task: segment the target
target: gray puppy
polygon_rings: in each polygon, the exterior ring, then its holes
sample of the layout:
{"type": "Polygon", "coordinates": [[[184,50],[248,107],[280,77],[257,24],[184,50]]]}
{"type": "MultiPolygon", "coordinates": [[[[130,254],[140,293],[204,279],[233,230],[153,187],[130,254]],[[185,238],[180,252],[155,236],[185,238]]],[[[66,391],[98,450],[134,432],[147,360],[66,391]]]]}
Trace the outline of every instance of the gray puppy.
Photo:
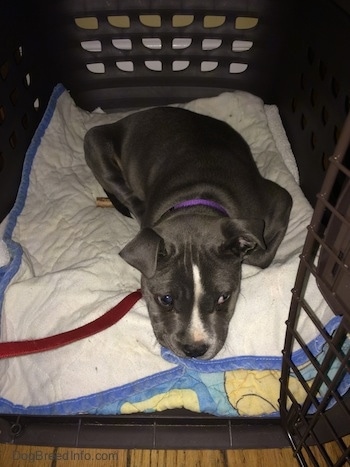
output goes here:
{"type": "Polygon", "coordinates": [[[179,108],[161,107],[132,114],[115,123],[92,128],[85,137],[85,154],[87,163],[116,208],[125,215],[133,215],[140,224],[140,232],[119,254],[142,273],[141,285],[155,335],[159,342],[178,356],[205,359],[213,358],[223,347],[240,288],[242,262],[264,268],[269,266],[285,234],[292,204],[291,197],[285,189],[261,176],[252,157],[249,147],[242,137],[226,123],[179,108]]]}

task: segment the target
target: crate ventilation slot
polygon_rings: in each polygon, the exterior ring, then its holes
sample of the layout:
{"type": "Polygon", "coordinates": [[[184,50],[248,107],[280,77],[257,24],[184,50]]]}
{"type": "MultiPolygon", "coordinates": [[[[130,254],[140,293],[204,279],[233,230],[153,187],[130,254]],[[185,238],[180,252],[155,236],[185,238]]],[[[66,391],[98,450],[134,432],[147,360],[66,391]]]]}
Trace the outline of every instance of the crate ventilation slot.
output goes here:
{"type": "Polygon", "coordinates": [[[204,72],[209,72],[215,70],[218,66],[218,62],[216,61],[202,61],[201,64],[201,71],[204,72]]]}
{"type": "Polygon", "coordinates": [[[5,120],[6,112],[4,106],[0,105],[0,126],[5,120]]]}
{"type": "Polygon", "coordinates": [[[204,39],[202,42],[202,50],[213,50],[217,49],[221,46],[222,42],[222,40],[220,39],[204,39]]]}
{"type": "Polygon", "coordinates": [[[172,70],[175,71],[182,71],[188,68],[190,64],[190,61],[188,60],[177,60],[172,63],[172,70]]]}
{"type": "Polygon", "coordinates": [[[24,85],[28,88],[30,86],[31,82],[31,77],[30,73],[27,73],[25,76],[24,81],[24,85]]]}
{"type": "Polygon", "coordinates": [[[159,60],[146,60],[144,63],[147,68],[152,71],[158,72],[162,71],[162,62],[159,60]]]}
{"type": "Polygon", "coordinates": [[[9,72],[9,62],[7,61],[0,66],[0,75],[2,79],[2,80],[6,80],[7,77],[9,72]]]}
{"type": "Polygon", "coordinates": [[[236,73],[243,73],[248,68],[248,64],[240,63],[231,63],[229,68],[229,72],[233,74],[236,73]]]}
{"type": "Polygon", "coordinates": [[[174,38],[172,42],[172,48],[176,50],[185,49],[189,47],[192,43],[192,39],[190,38],[174,38]]]}
{"type": "Polygon", "coordinates": [[[83,49],[91,52],[101,52],[102,50],[102,46],[101,41],[97,40],[93,40],[91,41],[85,41],[81,42],[81,45],[83,49]]]}
{"type": "MultiPolygon", "coordinates": [[[[207,29],[212,29],[226,27],[227,17],[220,15],[206,15],[203,18],[202,28],[207,29]]],[[[247,16],[240,16],[235,18],[233,26],[237,30],[246,30],[253,29],[259,24],[259,18],[247,16]]],[[[144,27],[154,29],[162,27],[162,17],[159,15],[149,15],[145,14],[138,17],[139,24],[144,27]]],[[[131,20],[129,16],[125,15],[113,15],[106,18],[110,26],[119,29],[129,29],[131,25],[131,20]]],[[[78,17],[74,19],[75,23],[80,29],[91,30],[95,30],[99,28],[99,21],[97,17],[91,16],[86,17],[78,17]]],[[[179,29],[189,27],[194,23],[195,19],[194,15],[174,15],[172,18],[172,27],[175,29],[179,29]]]]}
{"type": "Polygon", "coordinates": [[[132,61],[117,61],[116,64],[117,68],[121,70],[121,71],[128,72],[133,72],[134,70],[134,65],[132,61]]]}
{"type": "Polygon", "coordinates": [[[253,43],[252,41],[240,40],[234,40],[232,44],[232,51],[237,52],[242,52],[247,51],[251,49],[253,45],[253,43]]]}
{"type": "Polygon", "coordinates": [[[203,24],[204,28],[216,28],[221,26],[225,24],[226,18],[225,16],[217,16],[209,15],[204,17],[203,24]]]}
{"type": "Polygon", "coordinates": [[[87,64],[86,66],[89,71],[93,73],[101,74],[105,73],[105,66],[103,63],[99,62],[100,63],[95,63],[87,64]]]}
{"type": "Polygon", "coordinates": [[[129,39],[113,39],[112,41],[112,45],[117,49],[122,50],[132,50],[132,41],[129,39]]]}
{"type": "Polygon", "coordinates": [[[121,16],[108,16],[107,19],[109,24],[117,28],[125,29],[130,28],[130,20],[129,16],[123,15],[119,15],[121,16]]]}
{"type": "Polygon", "coordinates": [[[40,106],[40,102],[39,98],[36,98],[33,104],[34,109],[37,111],[39,110],[40,106]]]}
{"type": "Polygon", "coordinates": [[[255,28],[258,24],[259,20],[257,17],[237,17],[235,21],[235,28],[238,29],[246,30],[255,28]]]}
{"type": "Polygon", "coordinates": [[[75,23],[79,28],[84,29],[91,30],[98,29],[98,19],[95,17],[78,17],[80,18],[75,18],[75,23]]]}
{"type": "Polygon", "coordinates": [[[147,48],[153,50],[160,50],[162,47],[162,43],[160,38],[143,38],[142,40],[142,44],[147,48]]]}
{"type": "Polygon", "coordinates": [[[161,25],[162,19],[160,15],[140,15],[139,17],[140,23],[144,25],[145,26],[154,28],[157,27],[161,27],[161,25]]]}

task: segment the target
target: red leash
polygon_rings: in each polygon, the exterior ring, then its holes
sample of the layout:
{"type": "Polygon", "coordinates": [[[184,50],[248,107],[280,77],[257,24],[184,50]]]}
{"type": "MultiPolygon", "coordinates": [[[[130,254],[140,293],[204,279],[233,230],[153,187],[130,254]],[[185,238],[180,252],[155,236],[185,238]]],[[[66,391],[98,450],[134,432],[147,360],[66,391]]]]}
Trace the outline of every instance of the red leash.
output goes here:
{"type": "Polygon", "coordinates": [[[106,329],[120,320],[142,296],[141,291],[138,290],[129,294],[119,303],[106,313],[95,320],[78,328],[55,335],[44,338],[31,340],[0,343],[0,358],[7,358],[41,352],[58,348],[76,341],[90,336],[106,329]]]}

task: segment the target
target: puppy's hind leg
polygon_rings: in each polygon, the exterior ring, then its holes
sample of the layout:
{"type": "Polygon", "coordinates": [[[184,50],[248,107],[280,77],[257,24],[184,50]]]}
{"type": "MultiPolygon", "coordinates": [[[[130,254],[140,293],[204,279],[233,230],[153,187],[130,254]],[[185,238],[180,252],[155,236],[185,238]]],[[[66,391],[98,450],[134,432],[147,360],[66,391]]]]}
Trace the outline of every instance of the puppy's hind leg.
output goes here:
{"type": "Polygon", "coordinates": [[[115,184],[116,189],[113,191],[118,192],[117,196],[113,193],[108,192],[105,188],[105,192],[115,208],[123,215],[130,218],[134,217],[139,221],[144,211],[143,207],[143,203],[136,197],[135,197],[127,187],[124,180],[120,180],[119,184],[115,184]]]}
{"type": "Polygon", "coordinates": [[[109,199],[112,203],[115,208],[122,214],[127,217],[133,218],[132,217],[132,216],[129,209],[122,203],[119,200],[116,196],[111,193],[108,193],[106,190],[106,193],[109,199]]]}
{"type": "Polygon", "coordinates": [[[287,230],[291,208],[292,208],[292,198],[288,192],[277,184],[269,180],[265,180],[267,213],[266,214],[265,221],[264,240],[266,245],[266,249],[257,248],[246,258],[245,263],[257,266],[264,269],[270,265],[276,254],[277,250],[283,239],[287,230]]]}
{"type": "Polygon", "coordinates": [[[87,164],[113,204],[115,208],[125,216],[132,217],[131,213],[138,221],[142,216],[144,209],[142,201],[137,198],[124,179],[116,149],[118,138],[118,131],[117,125],[105,125],[93,128],[88,131],[85,137],[84,144],[85,157],[87,164]]]}

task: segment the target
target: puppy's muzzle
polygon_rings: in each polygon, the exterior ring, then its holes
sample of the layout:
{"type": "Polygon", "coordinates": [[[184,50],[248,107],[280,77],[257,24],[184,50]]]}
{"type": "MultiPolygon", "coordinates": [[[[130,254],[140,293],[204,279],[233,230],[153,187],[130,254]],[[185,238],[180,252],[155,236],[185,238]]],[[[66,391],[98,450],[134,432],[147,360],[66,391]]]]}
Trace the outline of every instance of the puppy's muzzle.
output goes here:
{"type": "Polygon", "coordinates": [[[205,343],[201,342],[193,344],[184,344],[180,346],[180,347],[186,356],[186,357],[193,358],[198,358],[204,356],[207,351],[208,351],[209,347],[210,346],[205,343]]]}

